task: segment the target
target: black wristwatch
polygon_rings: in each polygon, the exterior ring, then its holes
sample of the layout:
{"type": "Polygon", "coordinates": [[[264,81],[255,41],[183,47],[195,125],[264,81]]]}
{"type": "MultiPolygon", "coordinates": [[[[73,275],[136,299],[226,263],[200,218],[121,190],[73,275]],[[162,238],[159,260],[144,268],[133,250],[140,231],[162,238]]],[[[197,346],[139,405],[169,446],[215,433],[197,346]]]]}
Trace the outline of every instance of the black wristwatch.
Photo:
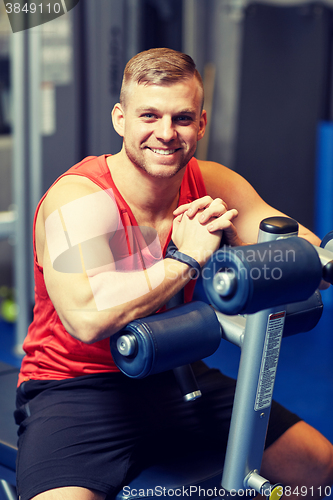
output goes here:
{"type": "Polygon", "coordinates": [[[197,271],[196,275],[191,279],[196,279],[199,275],[201,271],[201,267],[199,263],[193,258],[183,253],[178,251],[178,249],[172,240],[171,240],[167,248],[166,254],[165,258],[171,258],[178,261],[186,264],[197,271]]]}

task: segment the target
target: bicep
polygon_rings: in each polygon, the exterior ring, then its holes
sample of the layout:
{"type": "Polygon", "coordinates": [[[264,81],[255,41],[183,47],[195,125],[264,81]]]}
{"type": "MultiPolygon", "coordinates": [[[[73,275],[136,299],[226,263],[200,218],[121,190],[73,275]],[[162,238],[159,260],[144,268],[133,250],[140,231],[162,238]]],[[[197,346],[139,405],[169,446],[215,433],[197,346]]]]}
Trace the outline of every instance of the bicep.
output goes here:
{"type": "Polygon", "coordinates": [[[47,291],[61,321],[68,332],[78,338],[77,332],[82,329],[82,322],[87,312],[97,311],[96,302],[91,284],[93,277],[104,272],[111,273],[114,269],[114,264],[113,257],[107,239],[98,238],[98,242],[94,241],[86,242],[70,247],[61,254],[54,261],[51,257],[48,244],[45,245],[43,260],[43,266],[44,278],[47,291]]]}

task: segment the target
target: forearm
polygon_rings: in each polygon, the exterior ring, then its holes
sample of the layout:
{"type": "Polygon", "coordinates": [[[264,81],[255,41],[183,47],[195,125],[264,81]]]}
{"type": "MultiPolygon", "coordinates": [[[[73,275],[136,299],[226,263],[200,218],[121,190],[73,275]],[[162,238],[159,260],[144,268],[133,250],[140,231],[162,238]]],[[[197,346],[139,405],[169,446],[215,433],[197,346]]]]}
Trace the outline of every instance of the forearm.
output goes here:
{"type": "Polygon", "coordinates": [[[117,332],[132,320],[152,314],[162,307],[172,297],[191,280],[191,268],[187,265],[171,259],[164,259],[147,270],[132,272],[110,272],[100,273],[87,278],[86,287],[81,288],[81,307],[63,309],[58,313],[68,333],[86,343],[92,343],[110,336],[117,332]],[[90,294],[86,291],[90,287],[90,294]]]}

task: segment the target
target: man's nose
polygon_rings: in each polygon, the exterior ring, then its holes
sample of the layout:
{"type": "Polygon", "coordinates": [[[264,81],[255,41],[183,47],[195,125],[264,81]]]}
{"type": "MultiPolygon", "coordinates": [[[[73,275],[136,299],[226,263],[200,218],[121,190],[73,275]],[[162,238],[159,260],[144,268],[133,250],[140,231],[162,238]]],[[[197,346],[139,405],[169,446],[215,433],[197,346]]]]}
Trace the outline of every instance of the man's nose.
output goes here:
{"type": "Polygon", "coordinates": [[[156,137],[164,142],[169,142],[174,139],[175,139],[177,134],[174,125],[172,118],[165,116],[167,117],[163,117],[158,121],[155,133],[156,137]]]}

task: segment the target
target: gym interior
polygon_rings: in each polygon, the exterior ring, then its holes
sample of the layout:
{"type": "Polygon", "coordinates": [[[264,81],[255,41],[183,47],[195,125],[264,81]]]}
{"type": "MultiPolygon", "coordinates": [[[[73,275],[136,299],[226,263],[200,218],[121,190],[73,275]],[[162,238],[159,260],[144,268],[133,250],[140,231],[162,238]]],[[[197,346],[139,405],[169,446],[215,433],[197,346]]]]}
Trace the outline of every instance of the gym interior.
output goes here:
{"type": "MultiPolygon", "coordinates": [[[[59,175],[86,156],[118,152],[122,141],[112,128],[110,111],[118,99],[123,69],[127,61],[138,52],[155,47],[167,47],[185,52],[192,56],[204,80],[208,122],[205,138],[198,144],[196,158],[220,162],[244,176],[267,202],[312,230],[322,239],[333,229],[333,91],[332,87],[333,1],[275,0],[88,0],[49,2],[53,9],[51,20],[39,21],[31,27],[25,25],[17,26],[9,14],[6,0],[0,2],[0,371],[1,402],[6,398],[6,411],[14,410],[15,392],[8,392],[6,375],[15,373],[21,363],[23,342],[31,319],[34,302],[32,252],[32,223],[34,211],[42,195],[59,175]]],[[[311,424],[333,442],[332,408],[333,396],[333,291],[329,289],[322,291],[323,312],[319,322],[312,330],[283,339],[274,388],[274,398],[311,424]]],[[[237,377],[240,353],[238,346],[223,340],[217,351],[206,359],[207,365],[219,367],[226,375],[237,377]]],[[[208,301],[199,278],[195,292],[197,300],[208,301]]],[[[26,1],[15,4],[22,9],[26,1]]]]}

